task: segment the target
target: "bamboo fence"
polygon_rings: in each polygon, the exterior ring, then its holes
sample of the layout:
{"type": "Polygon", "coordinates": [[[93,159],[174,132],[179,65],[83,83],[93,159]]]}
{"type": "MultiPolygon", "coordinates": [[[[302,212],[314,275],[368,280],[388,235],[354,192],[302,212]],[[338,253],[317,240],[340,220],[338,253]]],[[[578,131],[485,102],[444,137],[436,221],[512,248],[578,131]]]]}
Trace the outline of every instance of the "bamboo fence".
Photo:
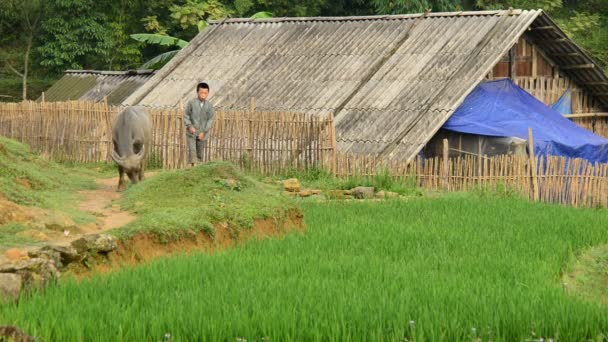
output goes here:
{"type": "MultiPolygon", "coordinates": [[[[297,113],[261,112],[253,111],[218,111],[215,116],[214,126],[210,132],[204,157],[205,161],[217,159],[228,160],[247,168],[269,174],[277,174],[287,169],[326,168],[331,166],[335,149],[333,125],[333,117],[315,117],[297,113]]],[[[0,135],[29,144],[32,150],[50,158],[65,162],[111,162],[111,134],[113,118],[124,108],[100,103],[73,101],[69,102],[28,102],[0,104],[0,135]]],[[[181,168],[187,165],[187,149],[182,109],[160,109],[148,108],[153,122],[152,149],[149,162],[164,168],[181,168]]]]}
{"type": "Polygon", "coordinates": [[[598,135],[608,138],[608,114],[604,113],[597,113],[597,115],[592,115],[595,113],[591,113],[584,117],[571,117],[572,121],[581,127],[593,132],[598,135]]]}
{"type": "MultiPolygon", "coordinates": [[[[294,113],[257,112],[253,109],[249,111],[220,111],[216,113],[215,123],[210,135],[204,160],[218,159],[231,161],[245,168],[267,174],[280,174],[287,170],[316,168],[329,170],[339,177],[370,176],[389,173],[392,177],[413,179],[421,187],[433,190],[464,191],[477,187],[490,188],[497,191],[517,191],[534,200],[584,207],[608,206],[608,164],[592,164],[584,160],[555,157],[533,157],[517,155],[489,157],[478,155],[466,155],[448,159],[448,141],[444,141],[444,156],[427,159],[418,158],[411,162],[379,160],[377,156],[337,153],[335,128],[332,116],[323,118],[294,113]]],[[[114,118],[122,108],[101,103],[81,102],[42,103],[23,102],[0,104],[0,134],[29,144],[33,150],[47,157],[70,162],[111,162],[111,126],[114,118]]],[[[151,162],[166,168],[180,168],[186,166],[187,151],[182,109],[149,109],[154,125],[151,162]]],[[[528,140],[533,155],[531,133],[528,140]]]]}
{"type": "Polygon", "coordinates": [[[585,160],[551,156],[547,157],[538,156],[532,159],[528,156],[514,155],[506,155],[491,157],[468,155],[445,159],[440,157],[426,159],[418,158],[409,163],[401,161],[384,161],[368,155],[358,155],[339,153],[337,157],[336,176],[341,177],[367,177],[382,174],[388,174],[398,179],[410,179],[423,188],[432,190],[465,191],[480,187],[498,191],[512,191],[520,193],[532,200],[536,199],[544,202],[565,204],[577,207],[608,207],[608,164],[593,164],[585,160]]]}

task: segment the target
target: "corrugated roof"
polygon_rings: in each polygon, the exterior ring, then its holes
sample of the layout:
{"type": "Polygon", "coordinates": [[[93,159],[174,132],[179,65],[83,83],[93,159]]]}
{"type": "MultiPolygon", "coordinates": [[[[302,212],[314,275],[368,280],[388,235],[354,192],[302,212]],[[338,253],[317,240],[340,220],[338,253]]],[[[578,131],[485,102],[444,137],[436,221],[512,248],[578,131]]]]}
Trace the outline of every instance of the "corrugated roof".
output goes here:
{"type": "Polygon", "coordinates": [[[232,19],[214,22],[142,87],[126,100],[125,104],[139,104],[153,106],[175,106],[182,100],[195,96],[194,88],[197,82],[204,80],[210,84],[212,101],[216,107],[227,109],[244,109],[250,106],[251,98],[255,98],[256,109],[275,111],[295,111],[313,114],[335,113],[339,150],[366,153],[381,153],[388,156],[410,159],[423,147],[471,91],[535,21],[545,17],[542,11],[504,11],[438,13],[390,16],[317,18],[232,19]]]}
{"type": "Polygon", "coordinates": [[[107,96],[108,104],[120,104],[138,88],[142,85],[155,73],[151,70],[111,71],[81,70],[67,70],[62,78],[50,87],[45,93],[45,101],[52,101],[83,100],[96,101],[100,101],[107,96]]]}

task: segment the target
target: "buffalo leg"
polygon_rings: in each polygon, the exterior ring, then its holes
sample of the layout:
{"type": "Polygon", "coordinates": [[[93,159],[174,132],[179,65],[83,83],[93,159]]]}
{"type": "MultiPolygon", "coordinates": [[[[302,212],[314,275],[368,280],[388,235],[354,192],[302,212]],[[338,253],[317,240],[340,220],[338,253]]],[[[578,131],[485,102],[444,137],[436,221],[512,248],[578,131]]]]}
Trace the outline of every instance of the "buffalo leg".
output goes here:
{"type": "Polygon", "coordinates": [[[125,172],[122,166],[118,166],[119,174],[119,181],[117,191],[124,191],[126,188],[125,172]]]}
{"type": "Polygon", "coordinates": [[[139,171],[139,179],[141,182],[144,178],[144,166],[142,165],[139,171]]]}

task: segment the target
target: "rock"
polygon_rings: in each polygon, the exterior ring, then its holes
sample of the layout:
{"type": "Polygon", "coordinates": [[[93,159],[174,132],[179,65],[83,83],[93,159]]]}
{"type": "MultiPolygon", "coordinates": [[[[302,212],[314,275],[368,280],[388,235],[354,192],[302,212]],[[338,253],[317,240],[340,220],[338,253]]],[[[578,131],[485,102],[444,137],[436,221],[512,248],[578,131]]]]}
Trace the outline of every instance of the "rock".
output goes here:
{"type": "Polygon", "coordinates": [[[303,190],[297,194],[301,197],[308,197],[312,196],[312,192],[309,190],[303,190]]]}
{"type": "Polygon", "coordinates": [[[321,194],[321,190],[304,189],[305,190],[301,190],[299,194],[300,197],[309,197],[315,195],[319,195],[321,194]]]}
{"type": "Polygon", "coordinates": [[[57,245],[49,245],[44,247],[43,246],[43,250],[47,250],[56,252],[60,255],[62,264],[67,264],[72,262],[81,260],[82,258],[78,253],[78,251],[73,246],[69,245],[65,246],[57,245]]]}
{"type": "Polygon", "coordinates": [[[27,289],[38,288],[46,286],[49,282],[54,280],[60,276],[60,274],[54,260],[41,257],[37,258],[34,258],[16,265],[13,265],[13,270],[10,271],[20,276],[23,282],[22,287],[27,289]]]}
{"type": "Polygon", "coordinates": [[[79,255],[76,249],[70,245],[65,246],[57,245],[48,245],[39,249],[31,251],[28,253],[31,258],[38,258],[52,261],[56,267],[62,267],[72,262],[81,260],[84,256],[79,255]]]}
{"type": "Polygon", "coordinates": [[[13,261],[21,260],[26,259],[28,258],[26,254],[16,248],[12,248],[5,251],[4,255],[6,256],[8,260],[13,261]]]}
{"type": "Polygon", "coordinates": [[[352,197],[351,191],[349,190],[332,190],[327,193],[328,198],[333,199],[351,199],[352,197]]]}
{"type": "Polygon", "coordinates": [[[367,199],[374,198],[375,192],[373,187],[357,187],[352,189],[351,190],[352,194],[354,198],[359,199],[367,199]]]}
{"type": "Polygon", "coordinates": [[[288,179],[283,181],[283,186],[285,191],[292,192],[300,192],[300,183],[298,179],[292,178],[293,179],[288,179]]]}
{"type": "Polygon", "coordinates": [[[117,248],[117,239],[113,236],[102,234],[92,234],[90,235],[86,235],[81,238],[74,241],[71,244],[76,250],[78,254],[83,254],[88,252],[99,253],[107,253],[117,248]]]}
{"type": "Polygon", "coordinates": [[[63,266],[60,253],[56,251],[50,250],[46,250],[44,248],[31,251],[27,254],[32,258],[39,258],[44,260],[51,261],[55,264],[56,267],[61,267],[63,266]]]}
{"type": "MultiPolygon", "coordinates": [[[[29,259],[20,261],[12,264],[12,268],[7,272],[17,272],[23,270],[30,270],[37,271],[41,266],[43,264],[47,261],[41,258],[31,258],[29,259]]],[[[0,272],[5,272],[7,271],[0,270],[0,272]]]]}
{"type": "Polygon", "coordinates": [[[376,194],[376,198],[382,199],[389,198],[398,198],[399,196],[399,194],[394,192],[386,191],[380,191],[376,194]]]}
{"type": "Polygon", "coordinates": [[[19,298],[20,292],[23,286],[23,281],[20,275],[9,273],[0,273],[0,301],[5,302],[16,300],[19,298]]]}

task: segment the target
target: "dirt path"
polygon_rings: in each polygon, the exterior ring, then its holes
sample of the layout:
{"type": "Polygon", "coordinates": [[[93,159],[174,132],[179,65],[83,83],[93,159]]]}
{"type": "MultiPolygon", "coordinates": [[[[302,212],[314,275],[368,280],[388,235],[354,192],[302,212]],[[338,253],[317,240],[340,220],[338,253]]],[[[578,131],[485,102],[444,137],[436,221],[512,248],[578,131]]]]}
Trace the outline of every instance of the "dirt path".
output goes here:
{"type": "Polygon", "coordinates": [[[128,212],[121,211],[118,205],[112,205],[112,201],[121,198],[122,193],[116,192],[117,178],[111,178],[109,179],[99,179],[96,181],[99,187],[97,190],[80,191],[79,193],[85,196],[85,200],[79,204],[79,209],[94,214],[97,218],[97,223],[94,225],[86,225],[81,227],[81,234],[88,234],[101,232],[120,227],[129,223],[136,218],[128,212]]]}
{"type": "MultiPolygon", "coordinates": [[[[119,206],[112,202],[122,197],[122,193],[116,191],[118,181],[118,177],[97,179],[98,188],[94,190],[79,191],[78,193],[84,196],[84,200],[79,204],[78,208],[83,211],[88,212],[97,217],[96,222],[78,226],[78,231],[69,231],[68,235],[62,234],[59,236],[54,236],[46,243],[53,244],[66,245],[78,239],[84,235],[104,232],[112,229],[121,227],[131,222],[137,218],[129,212],[120,210],[119,206]]],[[[146,173],[146,177],[151,177],[154,173],[146,173]]]]}

